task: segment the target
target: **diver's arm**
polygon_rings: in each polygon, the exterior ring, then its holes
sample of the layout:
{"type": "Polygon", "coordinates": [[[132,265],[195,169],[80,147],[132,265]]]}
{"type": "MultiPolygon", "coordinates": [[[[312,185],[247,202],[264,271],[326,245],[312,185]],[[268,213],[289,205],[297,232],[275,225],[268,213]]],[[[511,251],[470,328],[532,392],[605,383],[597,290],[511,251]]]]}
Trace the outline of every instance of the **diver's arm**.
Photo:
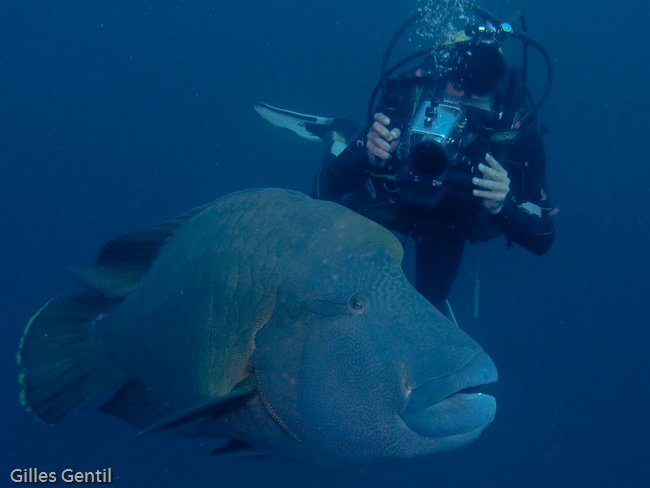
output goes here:
{"type": "MultiPolygon", "coordinates": [[[[356,192],[364,188],[373,168],[384,167],[391,154],[398,146],[401,133],[399,128],[389,128],[391,121],[382,111],[387,111],[385,100],[382,99],[376,108],[377,112],[374,116],[374,122],[363,130],[358,137],[351,141],[347,147],[333,159],[329,154],[322,166],[319,178],[324,186],[324,190],[335,199],[343,195],[356,192]]],[[[402,110],[394,110],[397,119],[401,119],[404,106],[410,105],[403,100],[408,100],[412,87],[412,79],[407,83],[401,79],[389,80],[391,92],[397,93],[394,97],[400,104],[402,110]]]]}
{"type": "Polygon", "coordinates": [[[513,189],[507,172],[491,154],[486,154],[485,160],[489,165],[479,164],[478,168],[482,174],[481,178],[474,177],[472,181],[475,186],[472,194],[483,199],[483,204],[491,215],[491,220],[503,233],[509,242],[514,242],[537,255],[542,255],[549,250],[553,242],[555,232],[554,225],[550,215],[551,210],[545,183],[545,152],[539,137],[529,138],[524,146],[530,154],[518,154],[525,162],[524,167],[528,169],[524,188],[521,182],[516,181],[513,189]]]}
{"type": "Polygon", "coordinates": [[[369,128],[365,130],[335,158],[324,164],[325,185],[328,192],[334,196],[338,196],[354,192],[364,185],[367,179],[371,166],[381,166],[391,155],[398,145],[401,133],[399,128],[388,129],[391,120],[381,112],[374,115],[375,122],[369,128]]]}
{"type": "Polygon", "coordinates": [[[544,145],[536,131],[526,131],[509,154],[514,161],[519,161],[523,163],[523,173],[516,178],[516,184],[507,197],[502,211],[498,214],[492,216],[493,221],[504,233],[508,240],[514,242],[537,255],[541,255],[547,252],[552,246],[555,234],[555,228],[552,216],[556,211],[551,205],[548,194],[546,179],[546,157],[544,145]]]}
{"type": "Polygon", "coordinates": [[[493,221],[503,232],[507,240],[514,242],[538,256],[545,254],[551,247],[554,239],[555,231],[554,223],[547,210],[532,202],[525,202],[519,205],[511,196],[505,200],[502,210],[491,217],[493,221]]]}
{"type": "Polygon", "coordinates": [[[526,139],[525,147],[529,153],[526,158],[522,153],[517,154],[518,159],[525,161],[524,167],[526,171],[522,177],[523,183],[517,178],[519,184],[510,190],[505,200],[501,211],[490,216],[494,223],[501,229],[508,241],[514,242],[536,255],[543,255],[551,248],[555,234],[554,222],[551,215],[555,212],[551,206],[546,187],[546,162],[545,153],[541,140],[537,137],[526,139]]]}
{"type": "Polygon", "coordinates": [[[342,195],[355,192],[362,188],[368,177],[368,172],[369,164],[364,141],[366,131],[364,131],[347,146],[341,153],[334,157],[330,154],[327,155],[321,169],[321,176],[326,190],[328,194],[335,198],[342,195]]]}

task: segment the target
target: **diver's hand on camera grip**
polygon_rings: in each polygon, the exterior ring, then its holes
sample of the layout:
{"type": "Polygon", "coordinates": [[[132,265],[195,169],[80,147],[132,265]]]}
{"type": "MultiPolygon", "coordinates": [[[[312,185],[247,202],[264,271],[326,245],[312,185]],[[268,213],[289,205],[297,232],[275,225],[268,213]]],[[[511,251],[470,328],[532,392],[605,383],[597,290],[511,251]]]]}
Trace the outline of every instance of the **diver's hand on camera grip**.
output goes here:
{"type": "Polygon", "coordinates": [[[473,184],[483,189],[473,189],[473,195],[484,199],[483,204],[490,213],[495,214],[499,213],[503,207],[505,199],[510,189],[510,181],[506,170],[500,165],[496,159],[487,153],[485,158],[490,167],[480,164],[478,166],[479,171],[483,174],[483,178],[472,178],[473,184]]]}
{"type": "Polygon", "coordinates": [[[368,133],[366,146],[371,163],[376,164],[383,164],[386,160],[390,158],[390,154],[399,144],[398,140],[401,134],[400,130],[397,128],[390,130],[388,128],[390,121],[389,117],[381,113],[377,113],[373,116],[375,121],[372,125],[368,133]]]}

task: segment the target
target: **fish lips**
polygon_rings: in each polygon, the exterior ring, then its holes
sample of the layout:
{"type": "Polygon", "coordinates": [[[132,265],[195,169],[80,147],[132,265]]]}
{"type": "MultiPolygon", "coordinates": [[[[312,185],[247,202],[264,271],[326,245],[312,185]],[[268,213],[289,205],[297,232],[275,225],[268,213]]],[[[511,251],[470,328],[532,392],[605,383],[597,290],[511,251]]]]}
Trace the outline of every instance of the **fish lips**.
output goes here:
{"type": "Polygon", "coordinates": [[[421,435],[431,438],[442,438],[482,431],[494,418],[496,413],[496,400],[492,396],[479,393],[470,393],[462,391],[497,381],[497,371],[492,361],[485,352],[481,352],[462,368],[454,373],[428,381],[411,391],[409,398],[400,416],[411,430],[421,435]]]}

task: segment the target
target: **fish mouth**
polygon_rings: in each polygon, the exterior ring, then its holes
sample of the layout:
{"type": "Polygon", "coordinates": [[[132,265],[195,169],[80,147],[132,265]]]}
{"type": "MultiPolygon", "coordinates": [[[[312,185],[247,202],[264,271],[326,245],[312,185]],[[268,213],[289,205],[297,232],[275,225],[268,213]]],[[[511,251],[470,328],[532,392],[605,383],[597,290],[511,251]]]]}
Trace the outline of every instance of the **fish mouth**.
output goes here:
{"type": "Polygon", "coordinates": [[[431,380],[412,390],[408,400],[400,416],[411,430],[421,435],[432,438],[442,438],[475,432],[479,433],[493,420],[496,413],[496,398],[477,391],[485,385],[497,381],[497,371],[492,361],[485,352],[481,352],[459,370],[449,375],[431,380]]]}

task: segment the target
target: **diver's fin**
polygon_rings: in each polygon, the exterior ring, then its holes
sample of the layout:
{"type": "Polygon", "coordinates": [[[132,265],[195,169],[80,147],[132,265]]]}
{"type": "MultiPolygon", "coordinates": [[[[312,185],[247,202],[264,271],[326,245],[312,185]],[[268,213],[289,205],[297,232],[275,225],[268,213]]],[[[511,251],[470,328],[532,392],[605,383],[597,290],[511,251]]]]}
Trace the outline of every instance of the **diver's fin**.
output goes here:
{"type": "Polygon", "coordinates": [[[110,387],[93,368],[92,355],[90,341],[92,329],[97,323],[109,316],[115,305],[104,298],[94,295],[81,293],[65,295],[52,299],[31,318],[22,339],[18,355],[18,362],[23,368],[20,378],[23,388],[21,395],[21,403],[34,413],[41,420],[50,424],[56,423],[67,414],[90,400],[94,399],[110,387]]]}
{"type": "Polygon", "coordinates": [[[122,419],[138,428],[143,429],[148,426],[163,419],[164,415],[160,411],[151,401],[147,395],[144,387],[137,383],[129,381],[120,388],[99,410],[105,413],[110,414],[122,419]]]}
{"type": "Polygon", "coordinates": [[[136,437],[155,431],[176,427],[203,417],[209,417],[214,418],[227,413],[244,403],[255,393],[255,381],[251,375],[235,385],[231,391],[225,395],[188,408],[180,412],[152,425],[136,434],[136,437]]]}
{"type": "Polygon", "coordinates": [[[119,237],[110,241],[103,246],[93,267],[86,269],[74,269],[75,276],[80,283],[91,290],[110,298],[122,298],[134,291],[141,284],[143,276],[148,270],[166,241],[188,220],[202,210],[203,206],[165,222],[153,226],[142,231],[136,232],[119,237]]]}
{"type": "Polygon", "coordinates": [[[210,454],[213,455],[233,455],[239,459],[245,458],[246,459],[267,457],[266,456],[258,452],[247,442],[237,439],[230,439],[227,444],[214,449],[210,454]]]}
{"type": "Polygon", "coordinates": [[[331,118],[300,113],[287,110],[271,106],[267,104],[259,102],[255,102],[253,106],[260,116],[275,126],[288,129],[304,139],[312,141],[322,141],[329,142],[342,139],[345,141],[354,136],[357,130],[356,125],[348,119],[340,118],[331,118]]]}

